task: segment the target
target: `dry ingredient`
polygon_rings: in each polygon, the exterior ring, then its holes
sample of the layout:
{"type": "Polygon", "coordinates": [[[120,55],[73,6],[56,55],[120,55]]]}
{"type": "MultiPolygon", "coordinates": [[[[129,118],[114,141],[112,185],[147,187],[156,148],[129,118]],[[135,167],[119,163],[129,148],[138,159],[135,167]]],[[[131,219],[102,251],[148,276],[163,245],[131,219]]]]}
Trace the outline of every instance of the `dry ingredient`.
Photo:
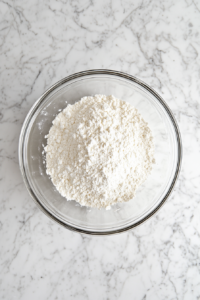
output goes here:
{"type": "Polygon", "coordinates": [[[46,172],[50,176],[53,183],[62,196],[67,198],[67,200],[75,200],[84,206],[95,207],[100,208],[104,207],[108,209],[115,203],[128,201],[134,197],[137,189],[144,181],[150,173],[154,162],[154,148],[152,132],[137,110],[127,102],[118,99],[113,96],[96,95],[82,98],[81,100],[73,105],[69,105],[61,112],[57,115],[47,136],[46,156],[46,172]]]}

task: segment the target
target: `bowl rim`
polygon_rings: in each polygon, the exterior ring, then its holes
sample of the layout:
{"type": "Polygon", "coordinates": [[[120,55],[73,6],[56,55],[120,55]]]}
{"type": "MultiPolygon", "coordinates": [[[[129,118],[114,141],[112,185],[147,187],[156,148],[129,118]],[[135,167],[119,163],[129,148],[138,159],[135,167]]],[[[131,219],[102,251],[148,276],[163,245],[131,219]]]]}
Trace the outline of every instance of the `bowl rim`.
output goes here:
{"type": "Polygon", "coordinates": [[[182,158],[182,144],[180,131],[176,120],[172,112],[166,103],[160,95],[152,88],[150,86],[134,76],[130,75],[126,73],[114,70],[106,69],[91,69],[89,70],[81,71],[65,77],[54,84],[48,89],[38,98],[29,111],[23,123],[19,139],[18,152],[19,165],[22,177],[26,187],[29,193],[36,204],[40,209],[47,216],[64,227],[70,230],[84,234],[93,235],[97,235],[102,236],[116,234],[124,232],[134,228],[140,225],[146,221],[150,218],[164,205],[171,194],[174,188],[180,173],[182,158]],[[72,80],[91,75],[111,75],[126,79],[135,83],[141,86],[151,93],[159,102],[165,110],[170,118],[174,128],[176,135],[178,153],[176,169],[175,172],[174,177],[168,190],[162,200],[157,207],[141,220],[133,224],[120,229],[101,232],[82,229],[65,223],[60,220],[47,210],[43,204],[39,200],[32,189],[28,179],[25,171],[24,156],[23,149],[24,151],[24,141],[26,134],[28,126],[36,110],[40,106],[47,96],[57,88],[63,84],[72,80]]]}

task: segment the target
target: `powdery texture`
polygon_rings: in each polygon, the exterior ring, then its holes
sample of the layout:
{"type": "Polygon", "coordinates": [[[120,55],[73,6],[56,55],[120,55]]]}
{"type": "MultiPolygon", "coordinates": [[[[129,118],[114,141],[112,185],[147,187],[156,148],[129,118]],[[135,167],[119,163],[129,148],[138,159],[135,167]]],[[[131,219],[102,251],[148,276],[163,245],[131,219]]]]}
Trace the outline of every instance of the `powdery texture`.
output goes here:
{"type": "Polygon", "coordinates": [[[152,165],[154,162],[154,149],[152,133],[147,124],[135,108],[128,103],[120,100],[112,96],[96,95],[83,98],[78,102],[73,105],[68,105],[55,119],[47,137],[47,146],[45,147],[47,172],[50,176],[53,183],[62,196],[68,199],[75,200],[82,205],[99,208],[104,207],[108,208],[115,203],[128,201],[134,197],[136,190],[144,181],[152,169],[152,165]]]}

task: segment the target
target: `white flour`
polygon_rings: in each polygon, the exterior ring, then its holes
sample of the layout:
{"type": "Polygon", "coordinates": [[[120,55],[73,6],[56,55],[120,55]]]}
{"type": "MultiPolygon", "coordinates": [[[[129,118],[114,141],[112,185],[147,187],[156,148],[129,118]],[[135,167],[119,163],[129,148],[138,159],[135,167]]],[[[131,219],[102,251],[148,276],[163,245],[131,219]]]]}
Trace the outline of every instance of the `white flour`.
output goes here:
{"type": "Polygon", "coordinates": [[[154,149],[152,133],[147,124],[142,118],[138,111],[128,103],[120,100],[112,96],[96,95],[93,97],[84,97],[80,101],[73,105],[68,105],[55,119],[47,137],[47,146],[45,147],[47,172],[60,194],[70,200],[77,200],[81,205],[100,208],[103,207],[109,208],[113,203],[128,201],[134,197],[136,190],[144,181],[152,169],[152,165],[154,162],[154,149]]]}

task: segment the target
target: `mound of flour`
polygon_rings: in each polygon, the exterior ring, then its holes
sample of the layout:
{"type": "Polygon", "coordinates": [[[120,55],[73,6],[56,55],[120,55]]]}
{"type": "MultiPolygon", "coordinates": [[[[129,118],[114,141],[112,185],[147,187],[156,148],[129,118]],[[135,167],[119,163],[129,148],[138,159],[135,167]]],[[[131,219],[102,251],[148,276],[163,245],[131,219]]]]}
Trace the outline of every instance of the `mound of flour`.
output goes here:
{"type": "Polygon", "coordinates": [[[109,208],[112,204],[119,202],[126,202],[133,198],[137,189],[144,181],[152,169],[152,165],[154,162],[154,147],[152,133],[147,124],[142,118],[138,111],[128,103],[120,100],[112,96],[97,95],[83,98],[74,105],[68,105],[62,112],[57,115],[47,136],[46,157],[46,172],[50,176],[53,183],[62,196],[70,200],[77,200],[81,205],[100,208],[103,207],[109,208]]]}

